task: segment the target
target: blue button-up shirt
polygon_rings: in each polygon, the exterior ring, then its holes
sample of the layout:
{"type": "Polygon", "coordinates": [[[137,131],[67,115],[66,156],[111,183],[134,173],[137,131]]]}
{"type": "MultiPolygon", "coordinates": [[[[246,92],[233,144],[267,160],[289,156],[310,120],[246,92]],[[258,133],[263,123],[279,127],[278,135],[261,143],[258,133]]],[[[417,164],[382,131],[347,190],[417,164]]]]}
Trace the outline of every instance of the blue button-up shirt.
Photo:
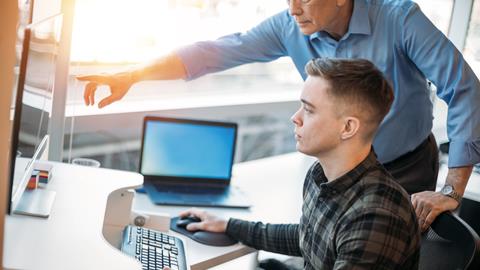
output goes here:
{"type": "Polygon", "coordinates": [[[480,82],[461,54],[454,46],[426,17],[415,2],[402,0],[354,0],[354,8],[347,33],[338,41],[322,31],[306,36],[301,32],[292,16],[286,10],[271,17],[245,33],[238,33],[226,36],[214,41],[199,42],[180,49],[176,52],[185,64],[188,81],[208,73],[220,71],[246,63],[271,61],[284,56],[290,56],[303,79],[307,78],[304,68],[309,60],[320,57],[339,58],[363,58],[372,61],[383,72],[394,88],[395,99],[390,111],[381,124],[373,143],[379,159],[383,163],[391,161],[414,149],[428,136],[432,129],[433,111],[426,79],[430,80],[437,88],[437,95],[449,105],[447,130],[450,143],[449,166],[454,167],[474,164],[480,162],[480,106],[480,82]]]}

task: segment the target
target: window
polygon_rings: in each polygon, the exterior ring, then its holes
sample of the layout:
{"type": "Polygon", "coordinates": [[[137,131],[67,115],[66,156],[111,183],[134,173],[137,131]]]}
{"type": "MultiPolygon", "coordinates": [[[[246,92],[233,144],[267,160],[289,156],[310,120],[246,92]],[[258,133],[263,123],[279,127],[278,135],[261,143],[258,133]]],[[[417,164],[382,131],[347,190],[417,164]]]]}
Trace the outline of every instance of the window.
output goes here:
{"type": "Polygon", "coordinates": [[[433,23],[433,24],[447,36],[448,36],[449,26],[450,24],[454,1],[452,0],[413,0],[417,2],[423,12],[433,23]]]}
{"type": "Polygon", "coordinates": [[[468,62],[471,66],[474,71],[475,71],[476,75],[480,77],[480,17],[477,15],[480,14],[480,0],[476,0],[473,5],[469,27],[468,29],[466,42],[464,50],[464,55],[468,62]],[[473,15],[476,14],[477,16],[473,15]]]}
{"type": "Polygon", "coordinates": [[[233,32],[243,32],[254,26],[267,17],[287,8],[285,1],[271,0],[252,1],[232,0],[219,0],[215,1],[203,0],[128,0],[124,1],[112,0],[77,0],[76,3],[72,44],[71,62],[106,62],[110,63],[129,62],[141,62],[150,60],[156,56],[165,54],[179,46],[189,44],[196,41],[214,39],[233,32]]]}
{"type": "MultiPolygon", "coordinates": [[[[64,159],[68,161],[77,157],[86,157],[96,159],[105,167],[136,171],[138,165],[142,116],[146,114],[158,114],[182,117],[233,121],[239,123],[239,134],[236,161],[247,160],[294,151],[295,147],[292,124],[289,119],[298,106],[297,101],[302,84],[302,80],[290,59],[285,58],[269,63],[249,64],[222,72],[208,75],[187,83],[180,81],[155,81],[138,83],[121,102],[100,111],[83,105],[83,84],[75,80],[74,75],[124,70],[130,65],[151,60],[168,53],[177,47],[201,40],[215,39],[226,34],[246,31],[268,17],[288,8],[286,1],[272,0],[246,1],[240,0],[77,0],[73,25],[70,76],[68,93],[64,159]],[[260,103],[272,100],[272,106],[265,106],[260,103]]],[[[97,92],[96,101],[108,94],[108,90],[102,86],[97,92]]]]}
{"type": "MultiPolygon", "coordinates": [[[[71,63],[71,73],[78,74],[101,72],[112,72],[125,69],[129,65],[149,61],[170,52],[176,48],[198,41],[215,39],[221,36],[236,32],[244,32],[268,17],[287,8],[286,1],[270,0],[253,1],[235,0],[127,0],[123,1],[113,0],[77,0],[76,4],[72,38],[71,63]]],[[[145,97],[152,98],[177,96],[183,93],[236,93],[248,91],[255,93],[270,91],[298,91],[302,79],[289,59],[285,58],[271,63],[246,65],[220,73],[208,75],[185,86],[181,83],[157,82],[145,85],[126,96],[126,100],[139,100],[145,97]],[[271,87],[265,87],[265,82],[269,83],[271,87]]],[[[72,78],[71,95],[70,103],[81,103],[81,84],[76,85],[72,78]]]]}

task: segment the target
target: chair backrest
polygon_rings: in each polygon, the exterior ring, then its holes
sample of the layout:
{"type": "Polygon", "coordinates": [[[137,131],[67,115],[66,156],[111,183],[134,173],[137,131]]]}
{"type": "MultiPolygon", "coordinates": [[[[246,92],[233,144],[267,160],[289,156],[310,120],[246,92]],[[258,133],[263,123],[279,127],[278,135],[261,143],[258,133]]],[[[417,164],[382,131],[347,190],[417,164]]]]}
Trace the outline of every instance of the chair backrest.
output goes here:
{"type": "Polygon", "coordinates": [[[446,212],[439,215],[433,223],[428,231],[422,235],[419,269],[424,270],[430,269],[437,270],[449,269],[474,270],[480,269],[480,239],[476,232],[465,222],[460,218],[449,212],[446,212]]]}

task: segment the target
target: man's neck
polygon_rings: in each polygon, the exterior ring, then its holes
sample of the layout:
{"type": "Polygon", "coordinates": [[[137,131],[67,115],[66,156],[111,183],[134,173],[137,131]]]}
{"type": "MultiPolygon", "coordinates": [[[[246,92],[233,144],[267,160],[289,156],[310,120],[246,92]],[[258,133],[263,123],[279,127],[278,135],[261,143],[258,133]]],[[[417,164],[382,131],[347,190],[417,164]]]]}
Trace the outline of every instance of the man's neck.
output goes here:
{"type": "Polygon", "coordinates": [[[319,162],[322,167],[328,182],[332,181],[344,175],[353,169],[361,163],[369,154],[371,150],[371,145],[360,147],[340,147],[328,153],[320,155],[317,158],[319,162]]]}
{"type": "Polygon", "coordinates": [[[354,6],[353,0],[349,1],[346,1],[344,6],[340,7],[339,14],[338,12],[338,17],[333,24],[328,27],[328,28],[324,30],[326,32],[333,38],[338,41],[339,40],[347,33],[349,26],[350,21],[353,13],[353,4],[354,6]]]}

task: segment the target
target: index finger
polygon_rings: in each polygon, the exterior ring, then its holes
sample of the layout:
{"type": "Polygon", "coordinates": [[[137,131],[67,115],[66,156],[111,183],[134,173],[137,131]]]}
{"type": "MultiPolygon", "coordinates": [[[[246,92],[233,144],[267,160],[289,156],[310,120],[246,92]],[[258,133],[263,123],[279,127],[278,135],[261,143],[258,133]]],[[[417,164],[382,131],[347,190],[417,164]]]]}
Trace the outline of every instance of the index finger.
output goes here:
{"type": "Polygon", "coordinates": [[[84,75],[82,76],[76,76],[76,79],[82,81],[87,81],[94,82],[100,84],[109,84],[110,80],[110,76],[108,75],[84,75]]]}
{"type": "Polygon", "coordinates": [[[188,231],[192,231],[205,230],[206,226],[206,222],[204,221],[200,221],[202,222],[195,222],[189,223],[186,227],[186,228],[188,231]]]}
{"type": "Polygon", "coordinates": [[[417,199],[416,194],[412,194],[410,198],[412,205],[414,209],[417,209],[418,205],[418,197],[417,199]]]}
{"type": "Polygon", "coordinates": [[[92,82],[90,82],[85,86],[84,95],[84,101],[86,106],[93,105],[94,103],[94,95],[97,88],[97,84],[92,82]]]}
{"type": "Polygon", "coordinates": [[[179,216],[183,218],[183,217],[194,216],[199,218],[203,220],[204,218],[204,212],[201,210],[197,208],[191,208],[187,210],[180,213],[179,212],[179,216]]]}
{"type": "Polygon", "coordinates": [[[414,193],[410,195],[411,202],[415,210],[416,209],[417,209],[423,201],[423,198],[425,198],[426,192],[424,191],[422,192],[414,193]]]}

